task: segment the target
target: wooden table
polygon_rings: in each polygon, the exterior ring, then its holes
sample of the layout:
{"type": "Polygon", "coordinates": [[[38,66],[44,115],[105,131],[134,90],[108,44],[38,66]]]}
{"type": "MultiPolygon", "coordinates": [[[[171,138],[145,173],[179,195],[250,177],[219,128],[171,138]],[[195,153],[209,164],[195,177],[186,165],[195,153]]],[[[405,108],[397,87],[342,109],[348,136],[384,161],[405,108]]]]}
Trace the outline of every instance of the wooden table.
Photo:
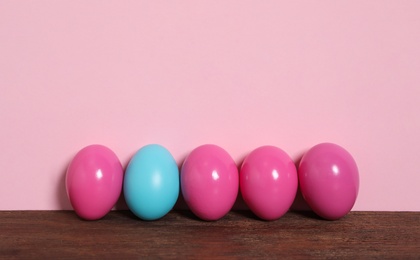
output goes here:
{"type": "Polygon", "coordinates": [[[352,212],[343,219],[336,221],[321,220],[309,212],[290,212],[277,221],[270,222],[259,220],[248,211],[237,211],[231,212],[221,220],[214,222],[206,222],[198,219],[188,211],[175,211],[170,213],[161,220],[149,222],[139,220],[128,211],[114,211],[99,221],[85,221],[80,219],[71,211],[0,211],[0,258],[47,258],[112,258],[116,259],[137,258],[142,256],[168,258],[284,258],[357,258],[420,259],[420,212],[352,212]]]}

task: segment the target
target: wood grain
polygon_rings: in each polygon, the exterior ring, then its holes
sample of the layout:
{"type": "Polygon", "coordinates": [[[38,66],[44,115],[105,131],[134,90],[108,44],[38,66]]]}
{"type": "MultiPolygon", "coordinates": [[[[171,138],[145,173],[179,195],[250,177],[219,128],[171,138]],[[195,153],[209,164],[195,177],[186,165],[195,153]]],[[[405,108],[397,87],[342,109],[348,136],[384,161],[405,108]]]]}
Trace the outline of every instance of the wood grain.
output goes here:
{"type": "Polygon", "coordinates": [[[164,258],[281,258],[357,258],[420,259],[420,212],[352,212],[343,219],[336,221],[321,220],[309,212],[290,212],[277,221],[267,222],[258,219],[248,211],[237,211],[231,212],[221,220],[214,222],[207,222],[199,220],[188,211],[173,211],[161,220],[149,222],[139,220],[128,211],[114,211],[99,221],[83,221],[70,211],[1,211],[0,216],[0,256],[4,258],[119,258],[159,257],[164,258]]]}

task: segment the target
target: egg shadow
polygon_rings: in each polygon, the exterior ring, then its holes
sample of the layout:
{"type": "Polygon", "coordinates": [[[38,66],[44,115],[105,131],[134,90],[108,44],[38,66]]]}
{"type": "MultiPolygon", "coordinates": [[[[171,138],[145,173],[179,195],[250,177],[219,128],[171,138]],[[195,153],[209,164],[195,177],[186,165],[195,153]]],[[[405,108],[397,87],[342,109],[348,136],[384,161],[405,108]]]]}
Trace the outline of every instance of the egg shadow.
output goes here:
{"type": "Polygon", "coordinates": [[[328,221],[330,221],[325,219],[324,219],[316,214],[316,213],[310,210],[295,210],[292,212],[302,217],[315,220],[328,221]]]}
{"type": "Polygon", "coordinates": [[[113,206],[113,210],[118,211],[125,211],[129,210],[128,206],[125,199],[124,192],[124,181],[127,164],[123,169],[123,182],[120,195],[114,207],[113,206]]]}
{"type": "MultiPolygon", "coordinates": [[[[238,194],[234,204],[232,208],[232,210],[238,211],[249,211],[249,209],[244,200],[241,193],[240,184],[238,186],[238,194]]],[[[239,176],[241,167],[247,155],[243,155],[238,161],[237,166],[238,172],[238,174],[239,176]]],[[[238,175],[238,180],[239,180],[240,175],[239,177],[238,175]]]]}
{"type": "Polygon", "coordinates": [[[176,210],[172,211],[172,212],[181,216],[190,220],[202,222],[206,220],[203,220],[196,216],[192,211],[188,210],[176,210]]]}
{"type": "Polygon", "coordinates": [[[179,181],[179,195],[177,200],[173,208],[173,210],[178,211],[184,211],[184,210],[188,211],[189,209],[188,205],[186,203],[182,193],[181,178],[181,174],[182,166],[185,160],[188,155],[186,153],[178,163],[179,181]]]}
{"type": "Polygon", "coordinates": [[[134,220],[136,221],[140,221],[142,220],[129,210],[115,210],[114,213],[122,216],[128,219],[134,220]]]}
{"type": "Polygon", "coordinates": [[[113,209],[113,210],[120,211],[126,211],[130,209],[128,207],[125,199],[123,190],[122,190],[120,195],[113,209]]]}
{"type": "MultiPolygon", "coordinates": [[[[248,207],[243,199],[241,192],[240,185],[238,187],[238,194],[234,204],[231,211],[233,214],[242,216],[242,217],[254,220],[260,220],[248,207]]],[[[249,153],[247,153],[240,158],[236,164],[237,165],[238,173],[239,175],[243,163],[248,154],[249,153]]]]}
{"type": "MultiPolygon", "coordinates": [[[[300,182],[298,177],[298,187],[296,195],[294,200],[289,211],[291,211],[304,217],[315,219],[322,219],[312,211],[310,207],[307,203],[302,194],[300,187],[300,182]]],[[[298,155],[296,159],[294,160],[297,171],[298,171],[299,167],[299,165],[305,153],[303,151],[302,153],[298,155]]]]}
{"type": "Polygon", "coordinates": [[[66,186],[66,175],[67,169],[67,165],[58,173],[60,174],[58,182],[56,188],[56,195],[57,203],[59,207],[60,210],[72,210],[72,207],[69,199],[67,195],[66,186]]]}
{"type": "MultiPolygon", "coordinates": [[[[125,199],[124,192],[124,181],[127,168],[131,160],[138,150],[132,152],[131,153],[124,162],[121,161],[123,169],[123,181],[120,195],[114,207],[113,208],[114,211],[129,211],[129,208],[125,199]]],[[[122,212],[129,216],[130,214],[126,212],[122,212]]],[[[136,217],[135,216],[134,213],[132,216],[136,217]]]]}

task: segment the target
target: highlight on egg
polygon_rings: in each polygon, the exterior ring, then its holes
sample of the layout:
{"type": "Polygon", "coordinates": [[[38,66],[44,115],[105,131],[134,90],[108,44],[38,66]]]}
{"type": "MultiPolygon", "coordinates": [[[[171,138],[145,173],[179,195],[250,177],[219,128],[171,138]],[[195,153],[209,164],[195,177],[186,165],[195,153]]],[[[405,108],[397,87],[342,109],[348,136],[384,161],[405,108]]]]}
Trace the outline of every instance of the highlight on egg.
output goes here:
{"type": "Polygon", "coordinates": [[[124,181],[124,196],[130,210],[138,217],[144,220],[155,220],[163,217],[172,209],[178,199],[180,186],[179,179],[179,171],[175,160],[169,151],[163,146],[156,144],[150,144],[139,149],[131,159],[126,169],[124,181]]]}
{"type": "Polygon", "coordinates": [[[304,154],[299,165],[298,173],[300,189],[304,198],[313,211],[321,217],[330,220],[334,220],[342,218],[351,210],[355,203],[358,194],[359,186],[359,174],[357,165],[351,154],[342,147],[336,144],[330,143],[322,143],[313,147],[304,154]]]}
{"type": "Polygon", "coordinates": [[[112,150],[102,145],[91,145],[84,148],[77,153],[69,165],[66,174],[66,189],[69,200],[77,215],[82,218],[88,220],[95,220],[104,217],[113,207],[116,203],[121,193],[123,180],[123,168],[118,158],[112,150]]]}

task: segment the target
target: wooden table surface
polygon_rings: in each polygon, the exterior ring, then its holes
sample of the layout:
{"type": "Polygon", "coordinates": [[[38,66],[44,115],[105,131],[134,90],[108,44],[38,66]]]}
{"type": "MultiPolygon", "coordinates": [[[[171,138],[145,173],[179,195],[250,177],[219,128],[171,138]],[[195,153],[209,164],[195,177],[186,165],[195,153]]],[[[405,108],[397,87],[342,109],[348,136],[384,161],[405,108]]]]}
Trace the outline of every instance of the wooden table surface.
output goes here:
{"type": "Polygon", "coordinates": [[[0,258],[13,258],[113,258],[117,259],[146,257],[155,258],[260,258],[349,258],[356,259],[365,258],[420,259],[420,212],[352,212],[343,219],[336,221],[323,220],[308,212],[289,212],[279,220],[270,222],[259,220],[248,211],[237,211],[231,212],[221,220],[213,222],[206,222],[198,219],[188,211],[174,211],[158,221],[146,222],[138,219],[128,211],[114,211],[99,221],[85,221],[80,219],[71,211],[0,211],[0,258]]]}

